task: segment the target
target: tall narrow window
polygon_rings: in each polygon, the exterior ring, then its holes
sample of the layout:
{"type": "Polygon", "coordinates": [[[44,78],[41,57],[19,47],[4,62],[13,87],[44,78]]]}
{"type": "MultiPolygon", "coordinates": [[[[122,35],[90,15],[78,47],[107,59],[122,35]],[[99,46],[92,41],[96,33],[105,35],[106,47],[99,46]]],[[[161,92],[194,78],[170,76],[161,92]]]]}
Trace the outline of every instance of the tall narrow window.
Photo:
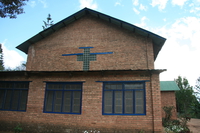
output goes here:
{"type": "Polygon", "coordinates": [[[46,87],[45,97],[45,101],[44,112],[49,113],[58,113],[75,114],[81,114],[81,105],[82,87],[82,82],[47,82],[46,87]]]}
{"type": "Polygon", "coordinates": [[[12,81],[14,82],[8,81],[0,81],[0,110],[17,111],[26,111],[27,98],[28,96],[29,82],[25,81],[24,82],[20,81],[12,81]]]}
{"type": "Polygon", "coordinates": [[[144,115],[145,113],[145,82],[128,82],[122,81],[116,82],[112,81],[110,82],[104,82],[103,89],[103,114],[122,115],[144,115]]]}

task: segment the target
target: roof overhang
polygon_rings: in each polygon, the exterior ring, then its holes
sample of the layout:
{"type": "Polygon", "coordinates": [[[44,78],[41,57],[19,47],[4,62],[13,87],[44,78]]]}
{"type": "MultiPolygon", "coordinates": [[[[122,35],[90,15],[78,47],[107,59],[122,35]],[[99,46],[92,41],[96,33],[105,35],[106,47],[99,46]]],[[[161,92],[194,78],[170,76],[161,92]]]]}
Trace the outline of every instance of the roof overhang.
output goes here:
{"type": "Polygon", "coordinates": [[[128,72],[137,72],[135,73],[139,72],[139,73],[143,72],[147,72],[151,74],[155,73],[158,74],[163,72],[167,70],[165,69],[138,69],[136,70],[127,69],[123,70],[98,70],[82,71],[0,71],[0,75],[17,75],[17,76],[21,75],[21,76],[23,75],[27,76],[25,75],[30,75],[45,74],[64,74],[69,73],[67,74],[73,73],[82,74],[103,73],[108,73],[113,72],[111,73],[128,72]]]}
{"type": "Polygon", "coordinates": [[[98,18],[106,21],[110,23],[115,25],[133,32],[145,37],[153,39],[152,40],[153,44],[154,56],[154,60],[155,60],[159,52],[164,44],[166,40],[166,39],[162,37],[151,32],[136,26],[121,20],[115,18],[99,12],[86,8],[83,9],[68,17],[64,19],[50,27],[40,32],[34,36],[24,42],[16,47],[18,49],[22,51],[27,54],[28,53],[28,49],[30,45],[35,43],[45,38],[55,32],[75,21],[88,14],[89,14],[98,18]]]}

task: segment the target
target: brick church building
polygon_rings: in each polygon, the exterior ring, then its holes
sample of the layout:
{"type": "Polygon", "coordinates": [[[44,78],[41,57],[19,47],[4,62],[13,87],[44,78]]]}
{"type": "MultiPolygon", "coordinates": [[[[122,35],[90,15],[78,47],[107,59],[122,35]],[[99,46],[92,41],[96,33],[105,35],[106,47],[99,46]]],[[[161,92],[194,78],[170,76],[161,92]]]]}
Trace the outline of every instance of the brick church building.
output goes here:
{"type": "MultiPolygon", "coordinates": [[[[85,8],[55,24],[22,43],[17,48],[28,55],[27,62],[26,71],[4,72],[0,72],[0,131],[13,130],[16,125],[20,124],[24,132],[37,132],[52,133],[54,132],[67,133],[83,132],[88,131],[105,133],[124,132],[128,133],[141,131],[162,133],[162,117],[161,96],[159,74],[166,70],[154,69],[154,63],[166,39],[149,31],[143,29],[123,21],[90,9],[85,8]]],[[[173,104],[176,97],[172,97],[173,104]]]]}

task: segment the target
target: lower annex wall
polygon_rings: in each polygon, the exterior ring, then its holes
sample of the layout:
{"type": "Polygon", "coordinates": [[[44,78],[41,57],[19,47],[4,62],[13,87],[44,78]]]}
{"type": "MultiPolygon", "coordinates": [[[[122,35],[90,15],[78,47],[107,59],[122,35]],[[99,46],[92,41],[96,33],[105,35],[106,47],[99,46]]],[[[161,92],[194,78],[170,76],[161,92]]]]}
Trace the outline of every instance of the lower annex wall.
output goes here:
{"type": "Polygon", "coordinates": [[[110,73],[106,75],[97,73],[90,74],[86,73],[75,75],[62,74],[40,75],[33,75],[26,77],[22,77],[8,76],[5,78],[0,80],[11,81],[31,81],[29,87],[28,97],[27,108],[26,112],[10,111],[0,111],[0,131],[13,130],[19,122],[25,132],[77,132],[92,131],[109,132],[136,132],[140,131],[153,132],[161,132],[162,128],[161,121],[161,107],[158,101],[154,101],[152,104],[152,99],[157,100],[156,96],[160,97],[158,91],[159,87],[158,74],[154,74],[153,78],[150,78],[150,74],[146,73],[141,74],[137,73],[130,73],[127,72],[123,73],[110,73]],[[142,80],[146,80],[145,87],[146,85],[146,115],[140,115],[136,116],[130,115],[102,115],[102,82],[95,82],[98,81],[140,81],[142,80]],[[82,104],[82,111],[80,115],[66,114],[47,113],[43,113],[43,110],[46,82],[43,81],[60,82],[79,81],[83,81],[82,104]],[[151,87],[157,89],[152,91],[151,87]]]}
{"type": "MultiPolygon", "coordinates": [[[[175,91],[163,91],[161,92],[162,102],[162,108],[165,106],[174,106],[174,109],[172,111],[172,119],[177,119],[176,103],[175,92],[175,91]]],[[[165,113],[163,109],[162,110],[162,117],[164,118],[165,117],[165,113]]]]}

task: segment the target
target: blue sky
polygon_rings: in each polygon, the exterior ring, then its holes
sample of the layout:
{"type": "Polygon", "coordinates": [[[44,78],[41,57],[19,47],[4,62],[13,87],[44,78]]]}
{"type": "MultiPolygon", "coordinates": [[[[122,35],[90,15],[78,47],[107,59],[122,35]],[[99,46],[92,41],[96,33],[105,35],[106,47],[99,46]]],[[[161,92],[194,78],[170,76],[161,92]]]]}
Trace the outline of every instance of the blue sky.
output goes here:
{"type": "Polygon", "coordinates": [[[160,80],[173,80],[179,76],[179,75],[187,78],[191,85],[195,85],[197,79],[200,75],[200,64],[199,60],[200,54],[200,8],[200,0],[75,0],[71,1],[61,0],[57,1],[53,0],[30,0],[24,7],[25,13],[17,16],[17,19],[0,18],[0,43],[3,44],[5,66],[13,68],[19,65],[21,61],[26,61],[27,55],[15,48],[17,46],[42,30],[43,20],[46,20],[48,14],[50,13],[55,24],[56,23],[78,11],[85,7],[90,8],[108,15],[138,26],[162,36],[166,38],[167,40],[157,58],[155,64],[155,69],[168,69],[160,75],[160,80]]]}

